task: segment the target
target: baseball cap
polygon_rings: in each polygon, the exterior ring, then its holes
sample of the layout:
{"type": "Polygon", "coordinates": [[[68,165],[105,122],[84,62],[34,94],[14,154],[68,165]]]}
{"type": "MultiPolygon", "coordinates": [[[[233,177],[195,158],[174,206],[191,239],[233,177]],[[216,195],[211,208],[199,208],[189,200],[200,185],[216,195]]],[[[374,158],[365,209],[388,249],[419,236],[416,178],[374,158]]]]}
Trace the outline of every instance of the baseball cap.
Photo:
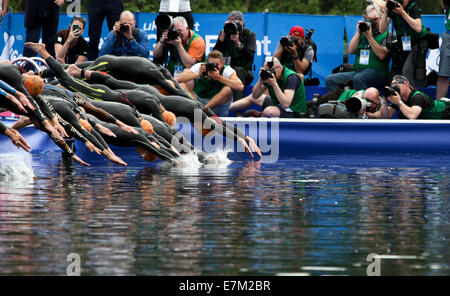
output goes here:
{"type": "Polygon", "coordinates": [[[300,37],[304,37],[304,29],[302,27],[298,26],[293,26],[290,31],[289,35],[291,36],[300,37]]]}
{"type": "Polygon", "coordinates": [[[236,20],[244,21],[242,12],[238,11],[233,11],[228,15],[228,19],[233,18],[236,20]]]}

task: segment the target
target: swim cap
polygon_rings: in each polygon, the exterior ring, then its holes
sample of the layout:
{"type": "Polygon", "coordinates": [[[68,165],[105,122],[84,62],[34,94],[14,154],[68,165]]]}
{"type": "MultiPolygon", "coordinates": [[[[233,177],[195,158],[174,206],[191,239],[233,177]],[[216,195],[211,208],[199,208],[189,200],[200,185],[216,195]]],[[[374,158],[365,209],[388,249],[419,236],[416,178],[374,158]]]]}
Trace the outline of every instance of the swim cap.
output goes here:
{"type": "Polygon", "coordinates": [[[175,114],[167,110],[162,113],[162,116],[167,123],[171,126],[174,126],[176,123],[176,118],[175,114]]]}
{"type": "Polygon", "coordinates": [[[147,132],[151,134],[154,134],[154,130],[152,124],[147,120],[141,120],[140,122],[142,129],[143,129],[147,132]]]}
{"type": "Polygon", "coordinates": [[[159,85],[155,85],[156,88],[161,94],[166,95],[171,95],[170,93],[159,85]]]}
{"type": "Polygon", "coordinates": [[[147,161],[151,162],[157,160],[158,158],[157,156],[152,153],[147,151],[144,155],[143,158],[147,161]]]}
{"type": "Polygon", "coordinates": [[[90,132],[92,132],[92,127],[89,122],[83,119],[79,119],[79,122],[83,128],[90,132]]]}
{"type": "Polygon", "coordinates": [[[207,136],[211,137],[216,134],[215,133],[215,131],[214,130],[202,128],[202,135],[203,137],[207,136]]]}
{"type": "Polygon", "coordinates": [[[40,94],[41,94],[44,89],[44,83],[43,79],[39,76],[35,75],[23,75],[23,82],[22,82],[24,86],[30,95],[34,97],[40,94]]]}

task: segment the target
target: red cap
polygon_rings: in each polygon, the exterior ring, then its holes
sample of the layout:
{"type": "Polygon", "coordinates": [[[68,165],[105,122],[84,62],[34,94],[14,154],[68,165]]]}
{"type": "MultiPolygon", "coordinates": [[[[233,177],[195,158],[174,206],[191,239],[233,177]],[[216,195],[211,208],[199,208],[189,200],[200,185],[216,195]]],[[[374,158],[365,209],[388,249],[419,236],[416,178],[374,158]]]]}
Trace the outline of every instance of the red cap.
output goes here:
{"type": "Polygon", "coordinates": [[[304,29],[302,27],[298,26],[293,26],[290,31],[289,35],[291,36],[300,37],[304,37],[304,29]]]}

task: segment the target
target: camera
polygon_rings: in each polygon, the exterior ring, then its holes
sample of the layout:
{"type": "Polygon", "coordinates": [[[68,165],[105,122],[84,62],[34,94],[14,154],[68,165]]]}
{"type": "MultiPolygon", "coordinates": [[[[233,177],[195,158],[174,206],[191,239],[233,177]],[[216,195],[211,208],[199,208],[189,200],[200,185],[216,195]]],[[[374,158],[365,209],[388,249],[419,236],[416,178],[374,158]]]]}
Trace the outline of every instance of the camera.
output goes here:
{"type": "Polygon", "coordinates": [[[391,11],[396,8],[402,6],[403,6],[404,2],[403,0],[389,0],[386,4],[387,9],[391,11]]]}
{"type": "Polygon", "coordinates": [[[450,0],[443,0],[444,4],[444,5],[449,6],[450,6],[450,0]]]}
{"type": "Polygon", "coordinates": [[[204,75],[202,76],[207,76],[207,74],[209,71],[213,71],[218,68],[218,64],[214,62],[207,62],[206,64],[205,62],[206,71],[202,73],[204,75]]]}
{"type": "Polygon", "coordinates": [[[359,23],[358,28],[361,33],[368,31],[371,28],[372,24],[372,23],[368,21],[364,22],[359,23]]]}
{"type": "Polygon", "coordinates": [[[123,33],[127,32],[129,29],[129,25],[126,23],[121,23],[120,26],[120,32],[123,33]]]}
{"type": "Polygon", "coordinates": [[[168,15],[164,14],[160,14],[156,17],[155,21],[155,25],[156,25],[158,29],[162,31],[167,30],[171,27],[172,27],[172,17],[168,15]]]}
{"type": "Polygon", "coordinates": [[[170,41],[176,40],[179,36],[179,32],[177,30],[173,29],[169,29],[168,31],[168,35],[167,40],[170,41]]]}
{"type": "Polygon", "coordinates": [[[298,40],[293,36],[289,36],[287,37],[282,37],[280,40],[280,45],[284,47],[291,46],[293,45],[291,44],[293,44],[298,40]]]}
{"type": "Polygon", "coordinates": [[[363,98],[356,97],[352,97],[346,101],[345,104],[347,109],[350,113],[354,113],[358,114],[363,112],[366,108],[368,108],[372,106],[372,103],[371,103],[367,101],[363,98]]]}
{"type": "Polygon", "coordinates": [[[274,77],[275,71],[272,69],[263,69],[260,74],[260,76],[262,80],[266,80],[270,78],[274,77]]]}
{"type": "Polygon", "coordinates": [[[398,86],[394,86],[390,87],[391,86],[387,86],[383,89],[382,93],[383,97],[388,98],[388,97],[396,95],[396,93],[400,94],[400,90],[398,86]]]}
{"type": "Polygon", "coordinates": [[[225,34],[225,37],[229,39],[230,35],[234,35],[242,32],[242,26],[240,22],[238,21],[231,21],[233,22],[228,22],[225,24],[223,29],[225,34]]]}

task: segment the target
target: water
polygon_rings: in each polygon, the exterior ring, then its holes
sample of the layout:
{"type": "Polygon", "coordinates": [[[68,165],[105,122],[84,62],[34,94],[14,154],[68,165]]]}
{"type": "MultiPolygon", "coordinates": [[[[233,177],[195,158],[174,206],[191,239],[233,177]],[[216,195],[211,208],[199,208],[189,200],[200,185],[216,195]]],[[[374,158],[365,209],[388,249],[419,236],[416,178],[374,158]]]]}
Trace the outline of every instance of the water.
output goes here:
{"type": "Polygon", "coordinates": [[[126,158],[131,166],[123,168],[102,161],[92,162],[93,167],[85,168],[67,163],[57,153],[28,157],[22,155],[0,158],[0,172],[7,172],[0,179],[0,274],[41,275],[65,275],[67,254],[79,253],[83,275],[366,275],[369,253],[384,255],[381,266],[381,275],[450,275],[449,220],[450,156],[412,155],[325,155],[303,155],[296,159],[283,159],[271,165],[246,160],[226,161],[221,154],[215,156],[222,160],[205,167],[188,159],[179,167],[171,168],[161,163],[149,166],[136,158],[126,158]]]}

